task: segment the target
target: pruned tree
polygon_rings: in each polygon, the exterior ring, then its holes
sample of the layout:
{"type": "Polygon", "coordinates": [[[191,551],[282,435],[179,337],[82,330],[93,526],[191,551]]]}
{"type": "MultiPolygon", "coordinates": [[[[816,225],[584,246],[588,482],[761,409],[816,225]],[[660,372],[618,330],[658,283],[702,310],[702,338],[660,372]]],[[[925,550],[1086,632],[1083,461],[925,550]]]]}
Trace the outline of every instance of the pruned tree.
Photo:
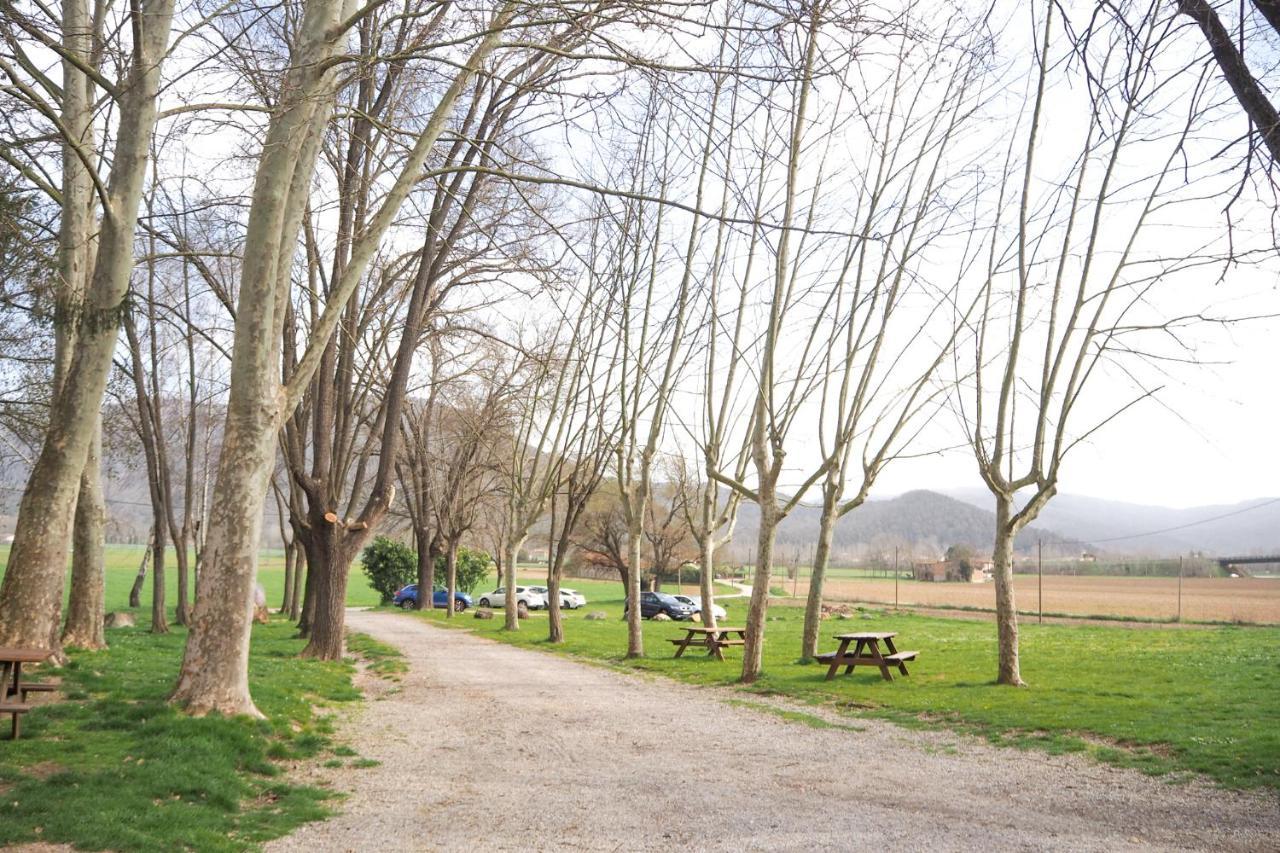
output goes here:
{"type": "Polygon", "coordinates": [[[879,39],[893,55],[877,86],[865,86],[872,71],[862,67],[844,69],[853,109],[860,118],[849,130],[866,154],[856,169],[860,187],[840,219],[850,233],[824,306],[835,321],[829,326],[817,411],[817,440],[825,467],[820,486],[820,520],[807,594],[801,652],[804,661],[817,655],[824,584],[836,523],[865,503],[878,477],[910,444],[924,417],[946,390],[938,375],[968,314],[959,304],[962,275],[973,259],[965,255],[963,240],[951,249],[957,261],[949,282],[932,268],[931,252],[941,250],[956,230],[964,199],[970,195],[973,150],[956,144],[970,130],[984,103],[983,79],[990,65],[986,34],[963,14],[941,21],[915,20],[910,10],[896,28],[879,39]],[[853,494],[849,494],[850,476],[856,465],[853,494]]]}
{"type": "Polygon", "coordinates": [[[1021,686],[1018,625],[1012,573],[1014,538],[1056,494],[1065,459],[1074,448],[1157,390],[1142,378],[1148,360],[1194,361],[1180,339],[1185,328],[1209,319],[1209,314],[1167,312],[1154,296],[1186,266],[1202,262],[1206,245],[1173,246],[1148,228],[1157,215],[1170,216],[1199,171],[1188,137],[1199,108],[1200,80],[1193,71],[1160,67],[1154,47],[1169,33],[1177,10],[1159,3],[1128,19],[1109,9],[1092,18],[1086,58],[1091,71],[1087,98],[1072,90],[1070,54],[1082,48],[1060,37],[1065,24],[1058,4],[1046,3],[1029,12],[1036,48],[1025,109],[1010,139],[1004,173],[990,200],[971,349],[956,405],[984,482],[995,501],[996,526],[993,549],[999,655],[997,683],[1021,686]],[[1089,392],[1112,367],[1135,388],[1127,399],[1090,400],[1089,392]],[[1174,342],[1175,352],[1161,354],[1146,338],[1174,342]],[[1187,88],[1193,91],[1191,105],[1173,106],[1187,88]]]}

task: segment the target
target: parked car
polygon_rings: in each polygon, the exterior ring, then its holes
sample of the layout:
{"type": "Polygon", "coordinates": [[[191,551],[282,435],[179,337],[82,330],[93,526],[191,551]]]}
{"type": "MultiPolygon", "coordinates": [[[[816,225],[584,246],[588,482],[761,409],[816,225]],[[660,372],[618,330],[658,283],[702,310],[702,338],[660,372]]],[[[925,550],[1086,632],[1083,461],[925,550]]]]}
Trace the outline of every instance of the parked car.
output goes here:
{"type": "MultiPolygon", "coordinates": [[[[688,604],[680,601],[674,596],[668,594],[656,592],[641,592],[640,599],[641,612],[642,618],[650,619],[661,613],[674,620],[686,620],[691,618],[694,609],[688,604]]],[[[628,607],[624,606],[624,615],[628,607]]]]}
{"type": "MultiPolygon", "coordinates": [[[[547,601],[544,595],[535,592],[533,588],[521,586],[516,586],[516,599],[518,603],[523,602],[528,609],[532,610],[543,609],[547,608],[547,601]]],[[[482,596],[479,601],[479,606],[489,608],[501,608],[506,606],[506,592],[505,587],[500,587],[482,596]]]]}
{"type": "MultiPolygon", "coordinates": [[[[702,609],[702,605],[700,596],[689,596],[678,594],[673,596],[676,599],[691,606],[693,611],[691,618],[699,620],[702,609]]],[[[713,602],[712,607],[713,616],[717,620],[724,619],[727,615],[725,609],[720,605],[713,602]]]]}
{"type": "MultiPolygon", "coordinates": [[[[416,609],[418,598],[418,584],[410,584],[400,589],[392,600],[395,605],[404,609],[416,609]]],[[[433,608],[442,609],[447,606],[448,592],[444,587],[434,587],[432,599],[433,608]]],[[[462,612],[472,605],[471,597],[460,591],[456,591],[454,597],[454,612],[462,612]]]]}
{"type": "MultiPolygon", "coordinates": [[[[577,609],[586,605],[587,601],[583,595],[575,590],[561,587],[560,592],[560,606],[564,609],[577,609]]],[[[540,594],[549,601],[549,591],[548,587],[536,586],[528,588],[540,594]]]]}

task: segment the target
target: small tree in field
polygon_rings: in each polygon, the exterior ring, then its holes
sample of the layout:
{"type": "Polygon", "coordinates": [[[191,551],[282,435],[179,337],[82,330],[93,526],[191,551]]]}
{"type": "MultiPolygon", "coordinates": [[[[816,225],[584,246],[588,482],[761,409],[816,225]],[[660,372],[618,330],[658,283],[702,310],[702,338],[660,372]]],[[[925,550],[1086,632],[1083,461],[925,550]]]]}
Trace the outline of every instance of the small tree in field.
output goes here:
{"type": "Polygon", "coordinates": [[[414,582],[416,578],[417,558],[414,552],[404,544],[380,535],[363,550],[361,560],[364,571],[374,589],[379,592],[383,604],[390,602],[401,588],[414,582]]]}

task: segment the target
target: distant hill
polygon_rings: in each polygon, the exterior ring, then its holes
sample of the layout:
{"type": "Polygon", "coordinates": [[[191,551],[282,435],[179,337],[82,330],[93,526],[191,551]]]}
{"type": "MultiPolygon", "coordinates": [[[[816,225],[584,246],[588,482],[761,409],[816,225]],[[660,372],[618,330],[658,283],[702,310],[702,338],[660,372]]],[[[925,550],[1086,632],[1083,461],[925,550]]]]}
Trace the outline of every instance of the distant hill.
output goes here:
{"type": "MultiPolygon", "coordinates": [[[[1092,543],[1100,553],[1171,555],[1199,551],[1212,555],[1280,553],[1280,498],[1259,498],[1228,505],[1208,505],[1179,509],[1122,502],[1068,494],[1054,496],[1037,520],[1044,526],[1092,543]]],[[[984,510],[992,505],[990,496],[982,489],[950,491],[950,496],[984,510]]]]}
{"type": "MultiPolygon", "coordinates": [[[[872,500],[852,512],[838,523],[833,540],[833,549],[839,559],[863,559],[875,554],[891,554],[895,546],[920,559],[939,557],[950,546],[956,544],[970,545],[980,553],[989,553],[992,543],[995,520],[993,512],[933,491],[915,490],[891,499],[872,500]]],[[[801,559],[807,559],[810,547],[817,539],[820,523],[820,509],[813,507],[799,507],[778,527],[778,562],[788,562],[796,548],[802,549],[801,559]]],[[[1022,532],[1015,545],[1021,552],[1031,551],[1038,538],[1055,551],[1076,552],[1080,547],[1052,530],[1033,525],[1022,532]]],[[[758,533],[759,513],[754,505],[746,504],[741,509],[734,537],[735,550],[744,552],[753,546],[758,533]]]]}

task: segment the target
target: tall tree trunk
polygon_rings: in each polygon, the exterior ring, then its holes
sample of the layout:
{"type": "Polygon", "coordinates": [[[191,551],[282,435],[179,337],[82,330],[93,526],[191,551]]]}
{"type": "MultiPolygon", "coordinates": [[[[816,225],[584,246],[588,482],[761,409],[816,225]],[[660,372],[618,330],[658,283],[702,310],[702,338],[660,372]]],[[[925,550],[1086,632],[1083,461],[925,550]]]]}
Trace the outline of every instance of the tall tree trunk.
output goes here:
{"type": "Polygon", "coordinates": [[[257,563],[263,511],[275,458],[275,389],[257,377],[237,381],[237,366],[242,373],[253,368],[233,361],[233,375],[222,452],[220,456],[209,523],[194,609],[181,669],[172,700],[196,715],[214,712],[262,717],[249,695],[247,669],[257,563]],[[262,395],[253,395],[252,385],[259,385],[262,395]]]}
{"type": "Polygon", "coordinates": [[[993,553],[993,571],[996,596],[996,617],[998,633],[998,651],[999,655],[997,683],[1016,686],[1024,686],[1020,673],[1018,624],[1013,585],[1013,549],[1016,532],[1010,524],[1014,513],[1012,497],[1000,495],[996,499],[996,529],[993,553]]]}
{"type": "Polygon", "coordinates": [[[154,529],[148,539],[148,540],[128,598],[128,605],[130,609],[136,609],[140,607],[140,598],[147,574],[148,565],[152,556],[152,551],[155,535],[154,529]]]}
{"type": "MultiPolygon", "coordinates": [[[[315,573],[311,571],[310,561],[306,557],[305,547],[301,553],[306,566],[306,570],[304,578],[304,590],[302,598],[302,603],[298,620],[299,638],[306,638],[310,635],[316,588],[315,573]]],[[[298,586],[295,585],[295,593],[298,586]]]]}
{"type": "Polygon", "coordinates": [[[714,561],[716,546],[714,531],[710,531],[703,536],[700,543],[700,558],[699,591],[702,604],[701,615],[701,620],[704,626],[710,628],[715,628],[717,624],[714,612],[714,561]]]}
{"type": "MultiPolygon", "coordinates": [[[[717,511],[719,485],[714,479],[708,478],[701,495],[701,534],[699,539],[700,559],[699,587],[702,604],[701,619],[705,627],[713,628],[717,626],[714,611],[714,561],[716,549],[717,511]]],[[[712,454],[711,459],[713,464],[716,457],[712,454]]]]}
{"type": "Polygon", "coordinates": [[[838,493],[833,495],[830,488],[824,490],[824,501],[820,521],[819,536],[816,547],[807,596],[803,630],[801,656],[802,661],[808,661],[816,657],[821,623],[823,596],[823,585],[830,554],[837,514],[836,502],[840,498],[838,493]]]}
{"type": "Polygon", "coordinates": [[[639,524],[628,524],[628,537],[627,542],[629,571],[627,577],[627,588],[626,592],[628,641],[626,658],[639,658],[644,656],[642,613],[640,603],[643,532],[631,529],[640,526],[643,522],[642,509],[634,514],[634,518],[639,519],[639,524]]]}
{"type": "Polygon", "coordinates": [[[82,478],[75,514],[71,588],[66,621],[61,640],[64,646],[86,649],[106,648],[104,625],[105,607],[105,571],[104,552],[105,508],[100,477],[101,426],[99,417],[98,433],[92,444],[82,478]]]}
{"type": "Polygon", "coordinates": [[[439,549],[438,538],[434,536],[425,528],[415,528],[415,539],[417,546],[417,579],[419,594],[415,609],[420,610],[430,610],[432,606],[432,598],[435,581],[435,564],[439,549]]]}
{"type": "Polygon", "coordinates": [[[167,619],[165,589],[165,554],[167,546],[166,522],[162,515],[163,509],[157,511],[154,521],[156,533],[153,545],[152,576],[152,617],[151,632],[159,634],[168,633],[169,629],[167,619]]]}
{"type": "Polygon", "coordinates": [[[757,553],[751,598],[746,627],[741,683],[751,683],[757,680],[762,671],[765,626],[768,600],[768,588],[771,577],[773,552],[776,539],[776,531],[779,520],[773,489],[761,488],[760,523],[757,541],[757,553]]]}
{"type": "Polygon", "coordinates": [[[293,590],[296,578],[296,555],[297,545],[293,542],[287,542],[284,547],[284,567],[285,573],[283,594],[279,610],[280,614],[287,614],[293,597],[293,590]]]}
{"type": "Polygon", "coordinates": [[[351,535],[332,523],[319,535],[310,535],[304,543],[307,549],[309,570],[314,578],[315,589],[309,641],[301,656],[325,660],[339,660],[345,655],[345,638],[344,625],[346,590],[351,563],[361,544],[361,538],[351,535]]]}
{"type": "Polygon", "coordinates": [[[291,599],[288,603],[288,613],[291,620],[297,622],[301,619],[302,609],[302,598],[301,594],[305,579],[309,574],[305,553],[295,541],[295,557],[294,580],[291,599]]]}
{"type": "Polygon", "coordinates": [[[189,620],[189,585],[190,555],[188,551],[188,544],[190,540],[190,527],[184,525],[174,543],[177,574],[177,583],[175,607],[175,623],[179,625],[187,625],[189,620]]]}
{"type": "Polygon", "coordinates": [[[454,615],[454,598],[456,594],[457,572],[457,563],[459,542],[456,538],[448,543],[446,554],[446,619],[451,619],[454,615]]]}
{"type": "Polygon", "coordinates": [[[77,338],[62,385],[52,404],[43,444],[24,490],[6,572],[0,587],[0,645],[45,647],[61,660],[59,629],[68,544],[71,537],[75,501],[96,428],[115,347],[119,321],[133,265],[133,240],[155,118],[161,65],[167,45],[173,9],[172,0],[142,0],[134,22],[136,56],[119,88],[119,119],[107,191],[108,214],[102,218],[93,269],[84,304],[72,321],[77,324],[77,338]]]}
{"type": "Polygon", "coordinates": [[[563,620],[560,604],[561,575],[559,556],[553,556],[549,553],[547,583],[548,590],[549,642],[557,644],[564,642],[563,620]]]}
{"type": "MultiPolygon", "coordinates": [[[[83,306],[93,247],[93,187],[87,166],[71,144],[62,144],[62,193],[58,254],[60,280],[55,311],[54,395],[59,394],[65,379],[76,340],[78,318],[83,306]]],[[[102,622],[103,594],[102,542],[93,543],[94,508],[105,514],[100,483],[101,419],[99,415],[80,485],[73,526],[74,549],[70,604],[61,642],[88,648],[102,648],[105,644],[102,622]]],[[[62,61],[63,84],[62,121],[65,131],[78,142],[83,155],[90,155],[95,146],[91,109],[92,91],[88,76],[68,57],[62,61]]],[[[90,17],[86,0],[63,0],[63,47],[83,62],[91,61],[92,43],[90,17]]],[[[100,540],[105,522],[98,519],[96,532],[100,540]]]]}
{"type": "Polygon", "coordinates": [[[506,559],[504,569],[504,585],[506,592],[504,607],[504,630],[519,630],[518,604],[516,597],[517,558],[520,550],[525,540],[525,536],[512,536],[508,543],[506,559]]]}

